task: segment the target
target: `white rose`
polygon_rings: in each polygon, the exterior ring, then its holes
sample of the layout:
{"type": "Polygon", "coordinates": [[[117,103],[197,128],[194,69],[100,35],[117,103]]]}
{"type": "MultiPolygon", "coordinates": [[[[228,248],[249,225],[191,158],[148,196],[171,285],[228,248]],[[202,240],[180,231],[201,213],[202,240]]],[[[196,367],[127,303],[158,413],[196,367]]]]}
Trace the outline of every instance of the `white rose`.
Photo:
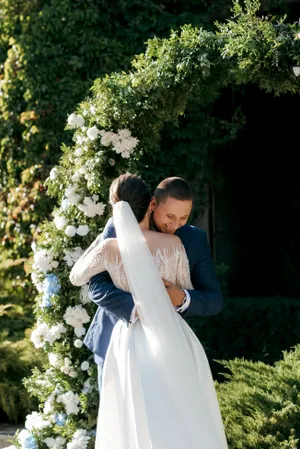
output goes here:
{"type": "Polygon", "coordinates": [[[65,234],[69,237],[74,237],[76,233],[76,227],[71,225],[70,225],[68,226],[67,226],[65,230],[65,234]]]}
{"type": "Polygon", "coordinates": [[[78,127],[82,127],[84,124],[84,118],[81,116],[74,113],[72,113],[68,118],[68,122],[69,126],[73,128],[78,127]]]}
{"type": "Polygon", "coordinates": [[[64,217],[57,215],[56,215],[54,219],[54,223],[56,227],[58,230],[62,230],[65,226],[66,228],[67,223],[66,219],[64,217]]]}
{"type": "Polygon", "coordinates": [[[90,230],[88,226],[89,225],[80,225],[77,229],[76,231],[78,235],[82,236],[86,236],[89,232],[90,230]]]}
{"type": "Polygon", "coordinates": [[[80,348],[84,345],[83,344],[82,340],[78,339],[76,339],[74,343],[74,345],[76,348],[80,348]]]}
{"type": "Polygon", "coordinates": [[[94,127],[89,128],[87,132],[87,137],[88,135],[89,139],[93,141],[94,140],[97,138],[100,132],[96,126],[92,126],[94,127]]]}
{"type": "Polygon", "coordinates": [[[85,361],[81,363],[81,370],[84,371],[88,370],[89,366],[89,363],[86,361],[85,361]]]}

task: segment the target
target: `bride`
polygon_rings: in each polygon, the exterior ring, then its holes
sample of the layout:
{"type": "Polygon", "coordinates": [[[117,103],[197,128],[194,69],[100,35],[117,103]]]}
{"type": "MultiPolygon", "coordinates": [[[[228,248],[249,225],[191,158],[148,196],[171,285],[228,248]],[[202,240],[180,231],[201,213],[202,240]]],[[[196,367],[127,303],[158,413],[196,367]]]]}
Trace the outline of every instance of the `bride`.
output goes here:
{"type": "Polygon", "coordinates": [[[150,231],[150,204],[148,200],[146,184],[140,179],[141,188],[133,193],[141,199],[145,195],[144,207],[136,208],[125,200],[132,197],[130,176],[111,186],[114,190],[113,219],[117,237],[96,242],[75,264],[70,275],[71,282],[76,285],[83,285],[96,273],[108,271],[117,288],[132,292],[135,304],[136,321],[129,325],[121,320],[115,325],[105,360],[96,438],[96,449],[227,449],[227,444],[213,380],[205,353],[199,341],[189,326],[173,308],[162,278],[185,289],[192,289],[188,260],[183,245],[177,236],[150,231]]]}

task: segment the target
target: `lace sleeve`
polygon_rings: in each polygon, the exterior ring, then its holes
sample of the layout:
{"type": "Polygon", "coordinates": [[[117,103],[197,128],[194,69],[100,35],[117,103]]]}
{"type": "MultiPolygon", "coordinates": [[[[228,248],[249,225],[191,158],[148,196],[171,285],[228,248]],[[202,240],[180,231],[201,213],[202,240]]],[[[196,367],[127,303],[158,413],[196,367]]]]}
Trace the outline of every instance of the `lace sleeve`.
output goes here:
{"type": "Polygon", "coordinates": [[[76,286],[81,286],[89,282],[90,278],[103,271],[106,271],[105,264],[105,252],[110,239],[103,240],[101,235],[96,238],[96,239],[78,260],[74,265],[71,270],[69,278],[72,284],[76,286]]]}
{"type": "Polygon", "coordinates": [[[192,290],[193,286],[191,280],[189,264],[188,258],[184,247],[181,243],[177,252],[177,256],[176,277],[176,285],[177,285],[182,289],[188,289],[192,290]]]}

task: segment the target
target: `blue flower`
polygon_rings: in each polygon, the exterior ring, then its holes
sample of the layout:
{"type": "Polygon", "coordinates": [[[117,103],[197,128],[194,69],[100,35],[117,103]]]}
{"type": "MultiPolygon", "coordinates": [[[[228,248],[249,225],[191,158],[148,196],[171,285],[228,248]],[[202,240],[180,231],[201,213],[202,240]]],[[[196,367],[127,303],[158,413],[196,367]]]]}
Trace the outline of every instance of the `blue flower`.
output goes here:
{"type": "Polygon", "coordinates": [[[43,283],[43,295],[41,305],[41,307],[50,307],[52,306],[51,297],[52,295],[57,294],[61,287],[58,277],[54,274],[49,274],[47,275],[46,275],[44,280],[43,283]]]}
{"type": "Polygon", "coordinates": [[[34,436],[32,435],[28,435],[27,437],[23,439],[21,447],[23,448],[21,449],[36,449],[38,448],[36,440],[34,436]]]}
{"type": "Polygon", "coordinates": [[[54,418],[55,424],[62,427],[63,426],[64,426],[66,418],[66,415],[62,413],[57,413],[54,418]]]}

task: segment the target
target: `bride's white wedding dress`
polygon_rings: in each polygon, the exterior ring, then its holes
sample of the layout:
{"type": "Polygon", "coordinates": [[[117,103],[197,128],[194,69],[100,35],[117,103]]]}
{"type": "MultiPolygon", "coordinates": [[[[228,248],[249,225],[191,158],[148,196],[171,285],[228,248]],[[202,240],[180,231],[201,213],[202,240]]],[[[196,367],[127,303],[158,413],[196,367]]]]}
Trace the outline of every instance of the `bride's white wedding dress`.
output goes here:
{"type": "Polygon", "coordinates": [[[128,325],[121,320],[115,325],[105,360],[97,429],[96,449],[226,449],[227,445],[223,425],[210,368],[204,351],[199,341],[189,326],[174,309],[161,279],[164,278],[182,288],[192,289],[188,261],[184,248],[177,237],[149,231],[143,234],[128,204],[120,201],[114,208],[114,222],[118,239],[108,239],[96,245],[82,256],[72,270],[70,278],[73,283],[78,285],[87,282],[93,275],[102,271],[108,271],[114,283],[118,288],[132,292],[139,318],[132,324],[128,325]]]}

